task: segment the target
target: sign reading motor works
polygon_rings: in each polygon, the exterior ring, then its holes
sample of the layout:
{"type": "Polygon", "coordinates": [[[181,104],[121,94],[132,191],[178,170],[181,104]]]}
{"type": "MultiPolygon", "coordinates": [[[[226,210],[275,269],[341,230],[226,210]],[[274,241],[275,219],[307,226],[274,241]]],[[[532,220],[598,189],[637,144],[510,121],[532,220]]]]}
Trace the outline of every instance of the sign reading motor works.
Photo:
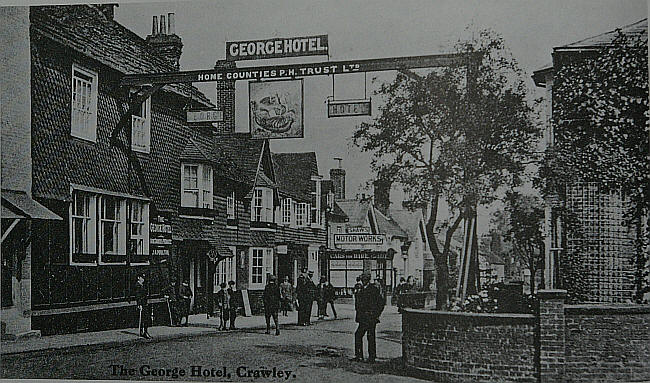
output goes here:
{"type": "Polygon", "coordinates": [[[328,55],[328,35],[317,35],[315,36],[285,38],[277,38],[261,40],[254,40],[230,42],[226,42],[226,60],[230,61],[264,59],[316,55],[328,55]]]}
{"type": "Polygon", "coordinates": [[[373,245],[384,245],[384,235],[374,234],[334,234],[334,240],[335,244],[340,245],[350,245],[354,244],[373,245]]]}
{"type": "Polygon", "coordinates": [[[339,117],[371,115],[371,99],[365,100],[341,100],[343,101],[329,100],[328,103],[328,118],[339,117]]]}

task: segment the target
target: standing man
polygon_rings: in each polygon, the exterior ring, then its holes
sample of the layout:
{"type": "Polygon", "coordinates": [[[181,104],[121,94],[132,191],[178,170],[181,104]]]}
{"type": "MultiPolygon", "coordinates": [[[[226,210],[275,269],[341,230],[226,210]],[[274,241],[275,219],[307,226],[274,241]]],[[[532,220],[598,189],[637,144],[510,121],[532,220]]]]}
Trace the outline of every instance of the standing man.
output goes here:
{"type": "Polygon", "coordinates": [[[177,298],[176,283],[174,280],[164,291],[164,297],[166,298],[170,317],[170,326],[174,326],[178,323],[177,302],[177,298]]]}
{"type": "Polygon", "coordinates": [[[280,303],[280,290],[275,276],[271,275],[268,279],[268,281],[264,291],[263,300],[265,313],[266,325],[266,334],[270,334],[270,320],[272,316],[275,324],[276,331],[275,335],[279,335],[279,323],[278,314],[280,303]]]}
{"type": "Polygon", "coordinates": [[[216,302],[220,317],[220,325],[219,330],[227,331],[227,321],[229,320],[230,312],[230,296],[226,289],[227,284],[223,281],[220,285],[220,289],[216,295],[216,302]]]}
{"type": "Polygon", "coordinates": [[[368,349],[368,363],[374,363],[376,358],[376,341],[375,336],[376,324],[379,323],[379,318],[384,308],[385,303],[381,296],[381,293],[378,286],[370,283],[371,276],[365,272],[361,277],[362,288],[357,294],[355,299],[356,319],[358,327],[355,333],[355,357],[351,360],[356,361],[363,361],[363,336],[367,333],[368,349]]]}
{"type": "Polygon", "coordinates": [[[137,282],[135,288],[135,294],[137,305],[139,321],[139,336],[150,340],[152,337],[149,335],[148,330],[150,318],[150,309],[148,303],[148,295],[147,286],[145,283],[145,273],[140,273],[137,278],[137,282]]]}
{"type": "Polygon", "coordinates": [[[229,286],[227,291],[230,297],[230,309],[229,313],[230,317],[230,330],[236,330],[235,322],[237,315],[237,311],[240,306],[241,308],[240,302],[240,298],[239,300],[240,295],[239,291],[237,291],[235,286],[235,282],[231,280],[228,283],[229,286]]]}
{"type": "Polygon", "coordinates": [[[308,304],[309,296],[307,285],[307,277],[305,273],[306,270],[303,271],[298,278],[296,292],[298,303],[298,325],[303,326],[307,325],[307,308],[308,304]]]}
{"type": "Polygon", "coordinates": [[[331,307],[333,312],[334,318],[335,319],[337,319],[337,314],[334,305],[334,301],[336,298],[336,294],[334,286],[332,285],[330,281],[326,281],[324,289],[325,307],[324,311],[326,316],[327,305],[328,303],[331,307]]]}
{"type": "Polygon", "coordinates": [[[185,316],[185,322],[184,326],[188,325],[189,316],[191,299],[193,295],[188,282],[184,281],[180,288],[179,294],[181,299],[182,305],[182,316],[179,321],[179,325],[182,321],[182,317],[185,316]]]}
{"type": "Polygon", "coordinates": [[[317,289],[316,297],[317,299],[318,315],[319,319],[323,319],[326,315],[326,305],[325,292],[326,278],[321,276],[317,289]]]}
{"type": "Polygon", "coordinates": [[[316,299],[317,291],[316,285],[314,284],[313,279],[314,272],[310,270],[308,273],[308,276],[306,280],[306,288],[308,296],[306,311],[306,317],[305,317],[307,325],[311,325],[311,319],[313,304],[314,300],[316,299]]]}
{"type": "Polygon", "coordinates": [[[288,316],[288,310],[290,310],[293,299],[293,287],[289,281],[288,276],[285,276],[283,281],[280,286],[281,298],[281,309],[284,316],[288,316]]]}

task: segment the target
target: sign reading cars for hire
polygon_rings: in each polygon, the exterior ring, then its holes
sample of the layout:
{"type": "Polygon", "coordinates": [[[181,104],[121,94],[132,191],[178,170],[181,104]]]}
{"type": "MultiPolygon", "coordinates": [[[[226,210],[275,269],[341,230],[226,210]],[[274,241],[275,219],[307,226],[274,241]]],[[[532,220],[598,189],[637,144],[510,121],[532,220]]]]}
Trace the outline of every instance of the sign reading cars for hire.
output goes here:
{"type": "Polygon", "coordinates": [[[252,138],[261,139],[290,138],[304,138],[303,115],[303,80],[281,80],[277,81],[249,82],[249,119],[252,138]]]}

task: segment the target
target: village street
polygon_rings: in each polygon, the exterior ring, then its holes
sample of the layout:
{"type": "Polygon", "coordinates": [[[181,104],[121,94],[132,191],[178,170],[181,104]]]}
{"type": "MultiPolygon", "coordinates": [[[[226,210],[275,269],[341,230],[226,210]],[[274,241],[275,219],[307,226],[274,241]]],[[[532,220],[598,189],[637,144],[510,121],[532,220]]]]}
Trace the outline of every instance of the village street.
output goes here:
{"type": "MultiPolygon", "coordinates": [[[[401,318],[394,306],[387,306],[377,330],[377,344],[379,361],[372,365],[349,361],[353,354],[354,333],[356,326],[353,317],[352,305],[341,305],[339,309],[339,319],[318,321],[308,327],[299,327],[293,324],[282,327],[280,336],[266,335],[262,326],[263,318],[255,317],[258,326],[233,332],[214,332],[199,336],[170,339],[139,340],[117,344],[100,344],[91,346],[3,355],[1,378],[89,379],[215,381],[321,381],[342,382],[366,380],[371,376],[373,381],[416,381],[417,379],[403,376],[400,366],[401,346],[400,340],[401,318]],[[213,376],[187,376],[192,373],[191,366],[202,366],[201,371],[214,369],[213,376]],[[150,370],[171,369],[169,376],[152,376],[150,370]],[[271,370],[270,378],[257,375],[254,370],[271,370]],[[119,375],[121,369],[135,369],[134,375],[119,375]],[[186,376],[174,375],[174,368],[186,370],[186,376]],[[291,370],[289,379],[277,372],[291,370]],[[219,376],[225,368],[226,377],[219,376]]],[[[154,337],[167,329],[157,327],[150,329],[154,337]]],[[[121,331],[136,333],[136,329],[126,329],[121,331]]],[[[191,326],[211,326],[208,324],[191,324],[191,326]]],[[[280,323],[288,322],[283,318],[280,323]]]]}

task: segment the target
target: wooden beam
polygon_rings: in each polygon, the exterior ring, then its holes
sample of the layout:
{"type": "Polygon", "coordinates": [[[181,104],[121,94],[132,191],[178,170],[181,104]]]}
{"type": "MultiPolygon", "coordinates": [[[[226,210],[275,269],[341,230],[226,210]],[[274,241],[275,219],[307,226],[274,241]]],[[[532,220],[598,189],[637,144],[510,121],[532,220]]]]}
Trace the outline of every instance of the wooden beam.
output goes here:
{"type": "Polygon", "coordinates": [[[17,218],[12,221],[12,222],[5,232],[2,235],[0,241],[0,243],[2,243],[10,233],[19,221],[21,219],[17,218]]]}
{"type": "Polygon", "coordinates": [[[471,53],[459,53],[373,59],[322,62],[314,63],[263,66],[239,68],[224,68],[205,70],[184,71],[163,73],[147,73],[122,76],[121,86],[132,86],[149,84],[187,83],[200,82],[253,80],[300,77],[369,72],[421,68],[447,67],[460,66],[465,67],[480,57],[480,53],[475,52],[471,53]]]}

